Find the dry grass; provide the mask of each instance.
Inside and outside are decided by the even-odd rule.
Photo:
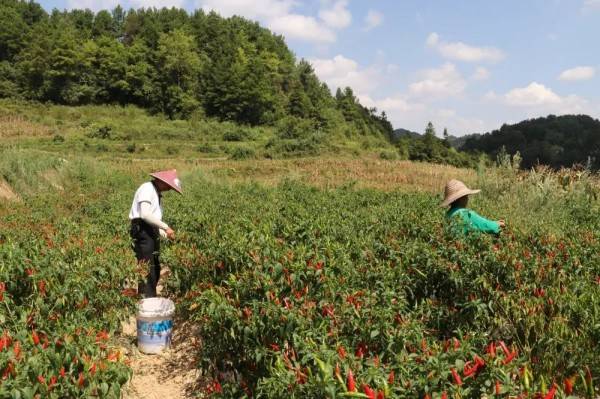
[[[322,188],[331,188],[350,185],[361,188],[371,188],[389,191],[398,189],[408,191],[421,191],[441,194],[444,185],[449,179],[457,178],[469,183],[475,182],[476,174],[474,170],[456,168],[448,166],[406,161],[386,161],[373,158],[358,159],[320,158],[309,158],[282,160],[248,160],[238,161],[218,159],[204,159],[184,160],[180,159],[164,160],[148,160],[142,159],[122,161],[115,165],[119,169],[134,173],[165,168],[176,168],[185,174],[200,171],[210,179],[221,182],[243,183],[254,182],[270,186],[276,185],[285,179],[299,181]]]
[[[472,181],[475,177],[475,171],[458,168],[405,161],[386,161],[374,159],[299,159],[295,160],[226,161],[222,162],[202,163],[199,167],[207,170],[217,177],[225,176],[232,181],[254,181],[269,185],[274,185],[285,179],[299,180],[318,187],[329,188],[337,187],[351,184],[357,187],[390,190],[400,189],[410,191],[422,191],[438,193],[444,185],[446,181],[452,178],[460,178],[467,181]]]
[[[15,115],[0,115],[0,137],[4,138],[27,137],[33,137],[50,136],[52,133],[49,127],[41,124],[30,122],[21,116]]]
[[[0,199],[1,199],[9,201],[18,201],[20,200],[19,196],[15,193],[11,186],[3,180],[0,179]]]

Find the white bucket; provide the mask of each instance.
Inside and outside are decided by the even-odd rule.
[[[175,308],[174,304],[170,299],[157,297],[144,299],[138,304],[137,325],[137,337],[138,347],[141,352],[148,354],[156,354],[161,352],[166,348],[170,347],[172,336],[173,320],[172,320]]]

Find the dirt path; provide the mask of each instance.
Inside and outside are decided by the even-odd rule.
[[[196,394],[198,383],[201,378],[200,372],[197,368],[198,363],[196,357],[199,353],[200,339],[196,328],[189,322],[184,322],[180,320],[174,320],[173,334],[171,348],[157,355],[149,355],[141,353],[136,346],[136,316],[131,316],[128,322],[122,324],[121,344],[124,349],[133,371],[133,376],[129,383],[125,386],[123,399],[178,399],[199,398]],[[157,288],[160,296],[162,289],[160,284]]]
[[[158,355],[147,355],[140,352],[135,344],[136,333],[135,316],[123,325],[123,334],[124,346],[134,374],[124,390],[124,399],[179,399],[198,398],[194,393],[196,390],[198,381],[201,377],[199,371],[195,368],[197,363],[195,357],[198,352],[199,339],[189,323],[175,323],[171,348]]]

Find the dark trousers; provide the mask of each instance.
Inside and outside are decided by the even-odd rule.
[[[160,275],[160,267],[159,254],[160,248],[158,228],[152,226],[140,219],[134,219],[131,223],[131,229],[130,234],[133,241],[133,247],[138,263],[145,263],[148,267],[147,282],[138,284],[138,293],[143,294],[147,298],[156,297],[156,288]]]

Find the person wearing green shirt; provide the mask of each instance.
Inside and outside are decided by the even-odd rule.
[[[461,227],[464,234],[472,232],[480,232],[494,234],[499,234],[505,225],[504,220],[492,221],[481,216],[474,211],[467,208],[470,195],[479,193],[482,190],[473,190],[468,188],[463,182],[453,179],[448,182],[445,188],[444,199],[441,205],[449,208],[446,215],[451,222],[456,222],[457,226]]]

